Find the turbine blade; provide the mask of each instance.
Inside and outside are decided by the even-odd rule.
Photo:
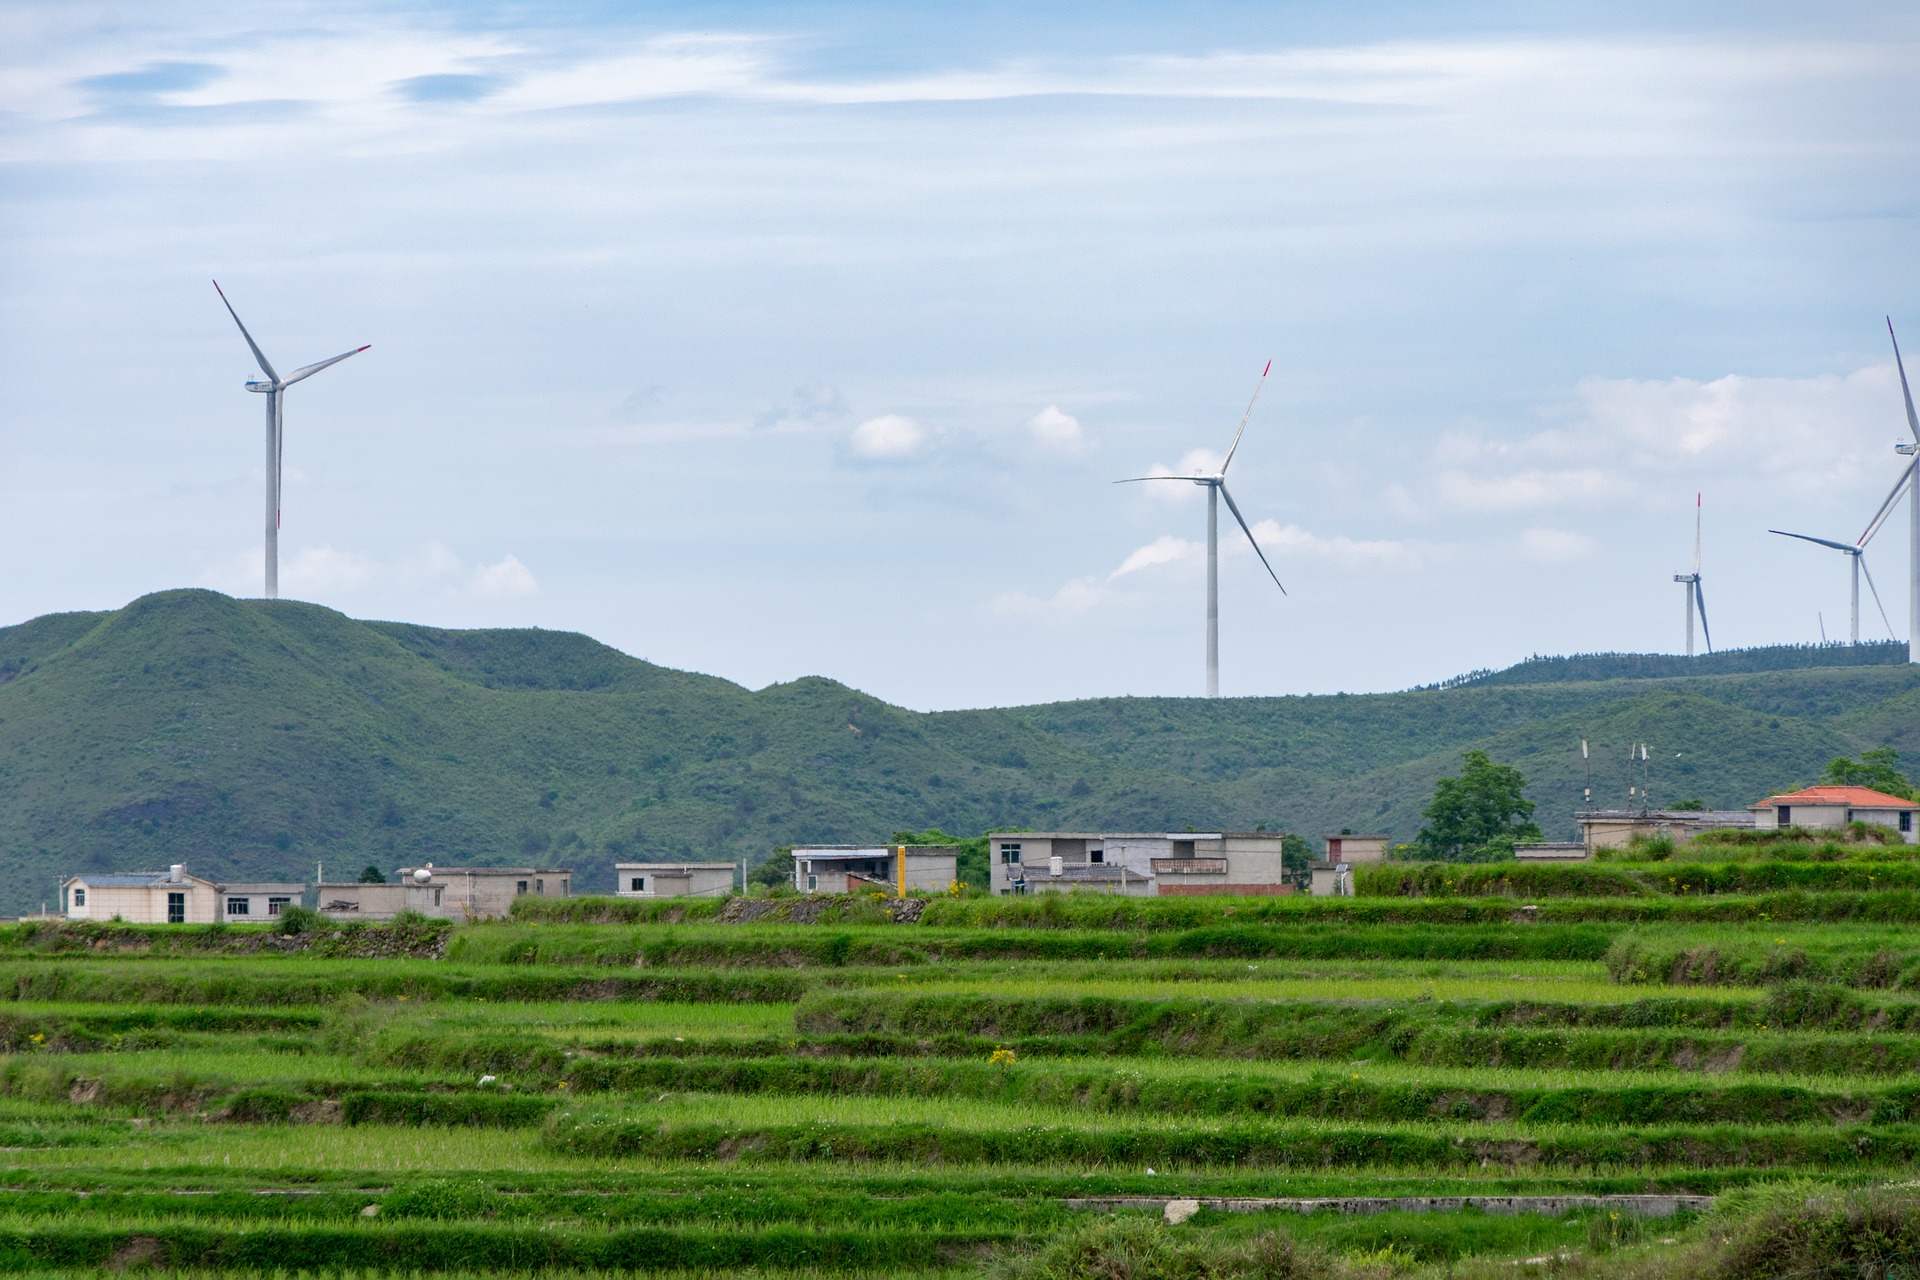
[[[1779,535],[1804,540],[1852,554],[1858,552],[1858,547],[1853,545],[1807,535],[1778,530],[1769,530],[1769,532]]]
[[[1238,447],[1251,414],[1271,367],[1270,359],[1261,374],[1230,448],[1219,473],[1224,476]]]
[[[258,364],[270,380],[278,382],[278,376],[268,360],[244,325],[218,285],[216,280],[214,284],[218,294],[242,333]]]
[[[1703,633],[1708,651],[1712,652],[1712,645],[1706,610],[1704,603],[1704,596],[1701,582],[1696,575],[1693,585],[1696,605],[1699,613]]]
[[[369,343],[362,346],[328,359],[298,369],[283,380],[282,386],[289,386],[352,356],[371,348]]]
[[[1248,525],[1223,483],[1218,488],[1229,509],[1247,537],[1260,560],[1284,595],[1287,593],[1258,544]]]
[[[1904,369],[1904,365],[1889,316],[1887,322],[1890,338],[1893,344],[1902,387],[1907,419],[1911,431],[1915,438],[1916,442],[1920,442],[1920,417],[1916,416],[1914,403]]]
[[[1701,506],[1702,494],[1696,493],[1696,539],[1693,558],[1693,574],[1698,575],[1700,570],[1701,554]]]
[[[1865,576],[1877,608],[1889,633],[1890,638],[1897,642],[1897,637],[1886,614],[1870,572],[1867,568],[1863,555],[1859,561],[1862,572]]]
[[[1863,549],[1890,515],[1908,486],[1915,478],[1916,468],[1920,468],[1920,456],[1916,456],[1903,471],[1890,493],[1855,544]]]
[[[1147,482],[1152,481],[1178,481],[1186,483],[1198,483],[1202,482],[1196,477],[1175,475],[1154,475],[1121,479],[1113,482],[1117,484]]]

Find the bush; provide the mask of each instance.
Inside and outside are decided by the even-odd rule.
[[[296,936],[319,931],[329,926],[330,922],[320,912],[299,904],[290,903],[283,907],[276,926],[278,932],[287,936]]]
[[[1148,1217],[1127,1216],[1094,1220],[1067,1230],[1034,1252],[1001,1255],[986,1271],[995,1280],[1310,1280],[1363,1274],[1338,1266],[1322,1252],[1304,1250],[1287,1237],[1269,1230],[1250,1239],[1224,1240],[1173,1230]]]

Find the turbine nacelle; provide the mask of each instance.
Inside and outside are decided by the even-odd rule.
[[[250,380],[244,384],[245,390],[255,393],[268,393],[279,389],[279,383],[273,382]]]

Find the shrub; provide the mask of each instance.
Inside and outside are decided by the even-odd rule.
[[[291,903],[282,908],[276,927],[282,935],[297,936],[318,931],[329,926],[329,921],[319,912],[303,905]]]
[[[1217,1239],[1173,1230],[1148,1217],[1130,1216],[1094,1220],[1067,1230],[1033,1252],[1001,1255],[986,1271],[995,1280],[1312,1280],[1361,1274],[1337,1265],[1323,1253],[1307,1251],[1277,1232],[1264,1232],[1250,1239]]]

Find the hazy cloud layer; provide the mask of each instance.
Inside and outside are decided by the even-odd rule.
[[[1764,532],[1788,519],[1821,536],[1856,537],[1894,479],[1905,424],[1881,315],[1920,336],[1920,155],[1909,117],[1920,20],[1901,5],[1765,14],[1629,4],[1577,12],[1498,4],[1465,12],[1241,4],[1006,11],[923,5],[907,19],[853,6],[522,10],[391,3],[148,6],[28,1],[0,10],[0,226],[10,258],[0,289],[4,531],[14,545],[9,620],[193,582],[256,592],[262,451],[251,360],[207,282],[217,275],[276,362],[375,346],[289,396],[284,590],[355,612],[449,624],[581,628],[644,656],[757,684],[817,672],[923,707],[1198,689],[1206,492],[1178,478],[1217,470],[1265,361],[1274,364],[1228,478],[1287,595],[1276,592],[1227,511],[1221,514],[1223,685],[1230,693],[1396,687],[1552,650],[1677,648],[1673,576],[1691,561],[1694,493],[1704,493],[1704,568],[1724,644],[1807,639],[1844,608],[1844,575]],[[1868,556],[1903,628],[1905,550],[1883,531]]]

